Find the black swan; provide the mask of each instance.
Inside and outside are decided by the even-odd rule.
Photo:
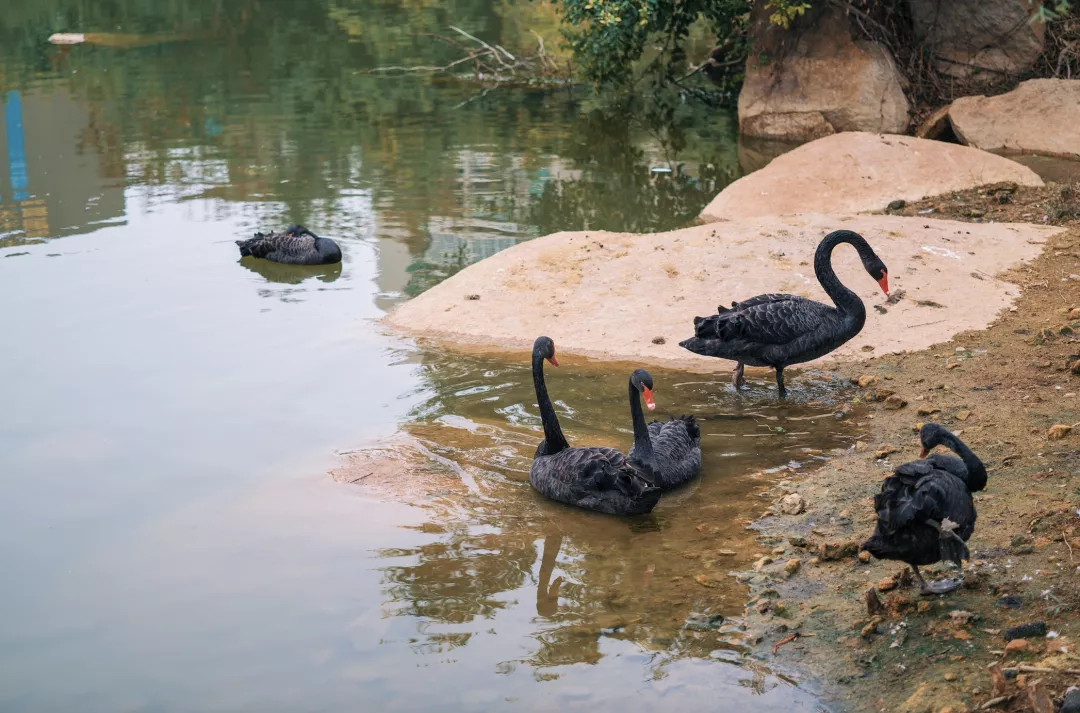
[[[983,463],[958,437],[939,425],[930,423],[921,428],[922,459],[901,465],[882,484],[881,492],[873,498],[878,519],[874,535],[860,547],[878,558],[903,561],[911,566],[923,594],[941,594],[954,590],[958,584],[954,580],[926,583],[917,567],[948,559],[958,566],[969,555],[966,543],[975,529],[976,513],[971,493],[984,489],[988,477]],[[941,443],[958,454],[960,458],[943,454],[926,455]]]
[[[654,484],[662,490],[672,489],[697,475],[701,465],[700,430],[693,416],[673,417],[665,422],[654,420],[646,426],[638,395],[642,396],[650,411],[656,407],[652,396],[653,382],[651,375],[643,369],[638,369],[632,374],[629,387],[631,411],[635,443],[628,454],[631,461],[649,471]]]
[[[817,248],[814,263],[816,278],[834,303],[835,307],[790,294],[764,294],[739,302],[733,302],[731,308],[719,307],[716,315],[695,318],[695,336],[680,343],[681,347],[698,354],[737,361],[732,380],[736,390],[745,383],[743,375],[745,365],[774,368],[780,397],[786,396],[782,370],[788,365],[810,361],[831,352],[859,333],[865,322],[865,308],[860,298],[839,281],[831,265],[832,250],[840,243],[848,243],[855,247],[866,270],[888,296],[887,268],[863,237],[851,231],[839,230],[826,235]]]
[[[332,240],[317,236],[302,226],[292,224],[282,233],[269,232],[269,234],[257,233],[250,239],[236,242],[242,257],[252,256],[280,263],[303,265],[320,265],[338,263],[342,261],[342,254],[338,245]]]
[[[532,372],[545,438],[538,446],[530,473],[530,483],[541,494],[556,501],[609,514],[642,514],[650,512],[659,500],[661,492],[651,481],[647,473],[616,449],[604,447],[571,448],[562,432],[544,381],[543,364],[545,360],[558,367],[553,340],[547,337],[539,337],[534,344],[532,355]]]

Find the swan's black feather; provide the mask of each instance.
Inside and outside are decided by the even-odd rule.
[[[944,433],[954,442],[951,446],[964,455],[964,460],[942,454],[933,454],[929,458],[902,464],[895,469],[893,474],[882,482],[881,491],[873,498],[877,519],[875,533],[861,546],[877,558],[902,561],[915,566],[931,564],[946,559],[958,562],[968,554],[964,543],[973,535],[977,516],[971,492],[965,479],[972,472],[984,471],[981,461],[954,436],[938,426],[932,424],[923,431]],[[941,525],[947,519],[957,525],[955,532],[962,542],[942,534],[930,521]]]
[[[671,489],[693,478],[701,469],[700,429],[694,417],[685,415],[665,421],[653,421],[647,426],[652,450],[652,462],[647,465],[640,462],[636,446],[629,452],[628,457],[633,461],[649,471],[654,483],[663,490]]]
[[[866,270],[883,285],[887,270],[863,237],[850,231],[834,231],[823,239],[815,252],[814,269],[819,282],[833,300],[835,307],[795,295],[776,293],[768,293],[731,303],[731,307],[720,306],[715,315],[694,318],[695,336],[679,343],[681,347],[698,354],[737,361],[740,366],[737,374],[741,375],[741,365],[777,368],[777,381],[783,394],[782,370],[785,366],[812,360],[831,352],[859,333],[865,322],[865,307],[859,297],[841,284],[831,266],[831,254],[836,245],[845,242],[855,246]]]
[[[650,512],[659,500],[661,492],[651,481],[646,473],[629,462],[628,458],[616,449],[603,447],[567,448],[551,456],[537,454],[530,472],[530,482],[537,491],[553,500],[609,514],[640,514]]]
[[[242,257],[251,256],[285,264],[311,265],[330,264],[340,262],[342,258],[340,248],[333,240],[322,238],[299,226],[293,226],[284,232],[256,233],[253,238],[236,242]]]

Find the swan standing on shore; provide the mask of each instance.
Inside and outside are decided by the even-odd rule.
[[[878,520],[875,532],[861,547],[877,558],[902,561],[910,565],[923,594],[943,594],[959,586],[952,579],[927,584],[917,567],[950,560],[958,567],[969,554],[966,542],[975,530],[976,514],[972,493],[983,489],[988,481],[984,464],[958,437],[939,425],[928,422],[920,431],[921,459],[901,465],[882,484],[881,491],[873,498]],[[943,454],[927,455],[936,445],[945,445],[961,457]]]
[[[764,294],[739,302],[733,302],[731,308],[719,307],[716,315],[695,318],[695,336],[680,343],[682,347],[697,354],[737,361],[732,380],[736,390],[745,383],[743,374],[745,365],[775,368],[779,396],[786,396],[782,369],[791,364],[807,362],[831,352],[858,334],[865,323],[866,313],[862,300],[839,281],[831,265],[832,250],[842,242],[854,246],[867,272],[888,296],[888,269],[862,236],[848,230],[839,230],[826,235],[816,250],[814,264],[816,277],[836,306],[831,306],[791,294]]]

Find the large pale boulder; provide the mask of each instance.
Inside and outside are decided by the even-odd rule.
[[[693,316],[715,313],[717,305],[767,292],[787,292],[828,300],[815,278],[812,265],[815,248],[825,234],[840,227],[864,234],[888,267],[892,291],[905,290],[906,296],[881,314],[869,305],[882,305],[885,299],[850,247],[837,248],[833,260],[839,278],[867,302],[868,319],[862,333],[825,359],[859,359],[872,347],[874,354],[921,349],[946,340],[959,331],[986,327],[1016,298],[1020,288],[992,276],[1038,255],[1046,238],[1061,229],[1023,224],[975,224],[884,215],[836,216],[806,215],[795,217],[771,217],[697,226],[669,233],[640,235],[588,231],[560,233],[521,243],[469,267],[388,314],[388,324],[412,334],[495,351],[516,351],[523,360],[537,335],[553,337],[560,353],[710,371],[732,367],[729,362],[697,356],[679,348],[678,342],[693,335]],[[918,305],[919,300],[941,306]]]
[[[729,185],[703,210],[700,219],[704,221],[728,220],[756,216],[823,212],[830,213],[851,213],[884,209],[894,199],[912,200],[1004,181],[1039,187],[1044,184],[1032,170],[1008,159],[969,147],[897,135],[881,135],[862,132],[846,132],[805,144],[772,160],[764,169],[746,176]]]
[[[908,129],[909,105],[902,88],[900,77],[890,54],[876,42],[852,41],[844,16],[837,11],[829,10],[817,16],[797,33],[798,41],[792,46],[770,52],[767,46],[762,53],[747,59],[745,80],[737,102],[740,128],[742,135],[793,141],[806,141],[842,131],[873,131],[901,133]],[[767,23],[767,9],[756,10],[754,21]]]
[[[954,132],[959,140],[968,145],[988,150],[1011,150],[1080,159],[1080,80],[1034,79],[1021,83],[1014,91],[994,97],[972,96],[955,99],[948,113]]]
[[[916,36],[937,60],[937,69],[952,76],[992,81],[1030,68],[1043,50],[1045,27],[1041,21],[1031,21],[1037,4],[1030,0],[908,0]]]

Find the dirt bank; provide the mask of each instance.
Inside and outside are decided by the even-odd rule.
[[[934,214],[961,220],[1026,220],[1067,224],[1039,258],[1001,277],[1022,287],[1022,298],[988,329],[958,334],[951,342],[914,353],[873,358],[839,367],[847,378],[869,382],[860,400],[873,403],[855,447],[809,477],[779,484],[775,498],[797,492],[807,504],[801,515],[773,514],[755,523],[766,558],[740,577],[752,589],[746,617],[761,656],[777,669],[815,678],[837,710],[915,713],[978,710],[997,698],[992,710],[1052,712],[1067,686],[1080,684],[1080,395],[1080,204],[1058,186],[1020,190],[1008,204],[978,192],[948,196],[905,207],[908,215]],[[965,566],[965,588],[941,597],[922,597],[906,579],[895,576],[906,568],[896,563],[861,562],[847,546],[863,542],[873,529],[872,496],[893,466],[918,456],[915,428],[931,419],[955,430],[989,466],[989,486],[976,499],[980,517],[971,543],[972,561]],[[1032,635],[1006,652],[1006,628],[1041,621],[1049,632]],[[875,620],[868,614],[865,593],[873,587],[887,610]],[[900,410],[887,410],[876,400],[893,391],[908,403]],[[771,648],[795,632],[806,635],[782,646],[774,656]],[[993,680],[988,665],[1000,663],[1006,677]]]

